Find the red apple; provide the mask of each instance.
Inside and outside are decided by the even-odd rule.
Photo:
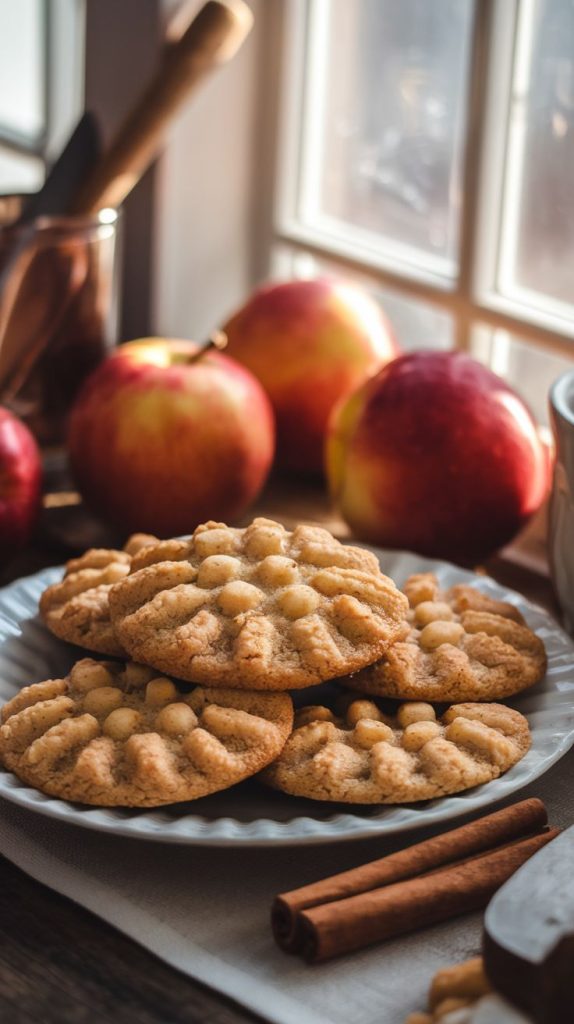
[[[41,504],[41,462],[38,447],[28,428],[6,409],[0,408],[0,559],[5,560],[28,542],[37,519]]]
[[[408,549],[461,562],[476,562],[508,542],[543,501],[549,484],[549,460],[532,417],[522,400],[495,374],[465,354],[450,352],[416,352],[397,359],[359,389],[333,415],[327,449],[327,466],[332,495],[356,536],[388,547]]]
[[[225,327],[231,354],[256,375],[271,398],[277,421],[278,462],[283,468],[308,473],[322,473],[324,442],[330,414],[335,404],[398,354],[398,349],[389,323],[377,304],[367,293],[343,281],[322,278],[311,280],[299,280],[264,287],[255,293],[245,306],[232,317]]]
[[[198,523],[210,519],[234,519],[253,501],[265,481],[274,453],[273,411],[261,386],[245,368],[213,349],[198,355],[198,346],[191,342],[151,337],[123,345],[87,379],[71,413],[68,444],[72,470],[81,492],[96,512],[125,532],[144,531],[165,537],[190,532]]]

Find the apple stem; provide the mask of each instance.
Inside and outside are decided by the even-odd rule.
[[[212,349],[220,351],[226,348],[228,343],[227,335],[222,330],[215,330],[210,336],[198,349],[198,350],[189,357],[187,363],[194,363],[203,357],[206,353]]]

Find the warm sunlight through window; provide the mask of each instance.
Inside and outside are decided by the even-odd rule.
[[[286,62],[282,183],[276,221],[278,239],[276,269],[308,275],[339,266],[369,281],[392,317],[404,348],[462,346],[507,378],[530,403],[539,419],[545,422],[547,383],[574,362],[574,199],[571,170],[574,158],[574,8],[570,0],[433,0],[295,0],[290,6],[290,43]]]

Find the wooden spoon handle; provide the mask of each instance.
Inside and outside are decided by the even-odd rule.
[[[73,200],[71,212],[77,215],[91,214],[104,207],[116,207],[124,200],[158,152],[166,126],[177,110],[210,71],[233,57],[250,31],[254,17],[243,0],[208,0],[180,38],[167,49],[160,67],[139,101],[122,125],[109,149]]]

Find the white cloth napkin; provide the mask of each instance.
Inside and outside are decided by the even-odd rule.
[[[408,1013],[424,1007],[431,977],[437,969],[477,954],[480,948],[481,914],[467,916],[314,968],[280,952],[274,944],[268,920],[273,895],[367,861],[399,847],[402,843],[376,841],[284,849],[212,849],[171,846],[102,834],[55,822],[0,800],[0,852],[40,882],[73,899],[142,944],[172,966],[232,998],[274,1024],[382,1024],[401,1024]],[[571,780],[574,770],[574,750],[541,779],[513,798],[537,795],[545,801],[552,824],[566,827],[574,822]],[[409,843],[430,833],[410,834]]]

